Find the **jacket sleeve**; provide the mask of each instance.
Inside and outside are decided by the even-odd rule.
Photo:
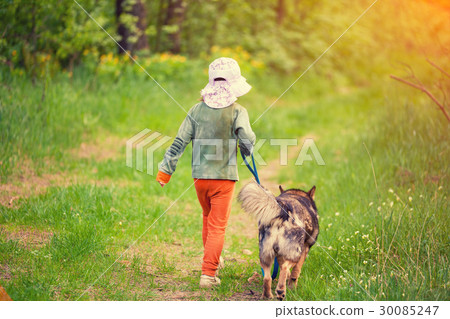
[[[181,125],[175,138],[172,144],[166,152],[164,156],[163,160],[159,165],[159,171],[169,175],[173,174],[176,168],[177,163],[179,159],[182,155],[187,145],[190,143],[194,136],[194,126],[195,124],[190,114],[189,113]]]
[[[236,118],[234,131],[239,141],[240,148],[244,147],[246,151],[247,151],[245,155],[249,155],[252,153],[254,144],[256,140],[256,136],[252,129],[250,125],[249,118],[246,108],[243,108],[239,110]]]

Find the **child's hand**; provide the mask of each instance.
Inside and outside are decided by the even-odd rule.
[[[162,187],[169,182],[171,175],[167,174],[163,172],[159,171],[157,175],[156,179]]]

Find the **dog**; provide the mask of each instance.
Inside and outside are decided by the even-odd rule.
[[[280,184],[280,195],[276,197],[270,192],[255,182],[251,182],[243,187],[238,196],[238,200],[245,211],[256,217],[259,229],[259,255],[262,268],[264,272],[263,287],[263,298],[273,299],[271,289],[272,279],[270,273],[271,267],[276,256],[280,267],[280,273],[276,293],[278,300],[284,300],[286,293],[286,281],[289,277],[288,285],[296,288],[301,269],[310,249],[316,242],[319,232],[318,214],[314,199],[315,195],[315,185],[308,192],[298,189],[292,189],[284,190]]]

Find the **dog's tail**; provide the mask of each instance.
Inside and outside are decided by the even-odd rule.
[[[241,203],[242,208],[247,212],[255,216],[259,224],[266,225],[270,223],[272,219],[280,215],[281,209],[276,200],[275,196],[260,185],[254,182],[251,182],[242,188],[238,195],[238,199]]]

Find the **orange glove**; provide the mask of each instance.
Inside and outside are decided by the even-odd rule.
[[[158,171],[158,173],[156,177],[156,180],[160,183],[161,187],[165,187],[163,186],[168,183],[171,177],[172,176],[161,171]]]

